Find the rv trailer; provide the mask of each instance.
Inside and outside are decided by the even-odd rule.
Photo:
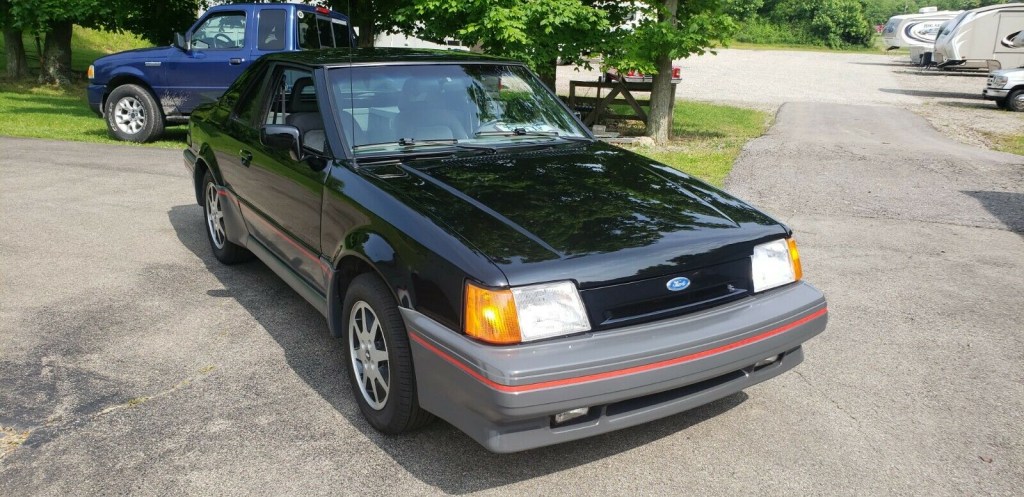
[[[963,11],[939,11],[934,7],[926,7],[919,10],[919,14],[911,14],[892,16],[883,29],[883,39],[888,49],[901,48],[908,48],[910,52],[910,59],[912,63],[920,65],[931,59],[924,54],[932,52],[935,40],[943,23],[954,18]]]
[[[935,43],[934,62],[941,68],[986,68],[990,70],[1017,67],[1024,65],[1024,46],[1014,41],[1020,38],[1024,25],[1024,2],[989,6],[963,12],[942,29]]]

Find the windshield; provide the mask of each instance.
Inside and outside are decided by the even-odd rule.
[[[948,36],[970,13],[970,11],[965,11],[957,16],[952,20],[945,23],[941,29],[940,33],[939,38],[944,38]]]
[[[344,131],[356,154],[404,151],[420,145],[458,144],[496,147],[537,141],[586,138],[586,134],[550,92],[527,70],[521,66],[493,64],[425,64],[421,65],[388,65],[332,69],[329,73],[333,95]]]

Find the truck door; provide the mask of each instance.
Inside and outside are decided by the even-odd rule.
[[[220,11],[208,14],[191,33],[191,51],[179,52],[168,60],[169,67],[163,72],[163,87],[158,89],[159,97],[166,109],[169,103],[183,114],[188,114],[197,105],[216,100],[251,62],[248,46],[247,25],[247,14],[245,10],[233,11]]]

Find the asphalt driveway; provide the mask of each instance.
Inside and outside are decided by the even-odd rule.
[[[1024,350],[1020,338],[1024,276],[1024,157],[985,151],[951,143],[910,112],[886,107],[792,104],[783,106],[771,132],[747,146],[727,187],[794,226],[801,245],[806,278],[830,296],[830,329],[807,345],[807,362],[782,377],[691,412],[600,437],[514,455],[492,455],[452,427],[440,422],[410,436],[384,438],[363,421],[343,378],[340,347],[329,337],[324,319],[258,261],[227,269],[212,259],[179,151],[0,138],[0,425],[29,438],[0,461],[0,495],[182,494],[422,494],[426,493],[567,494],[915,494],[919,495],[1016,494],[1024,484]]]

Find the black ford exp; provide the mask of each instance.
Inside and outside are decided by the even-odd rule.
[[[184,152],[215,256],[228,264],[258,257],[327,317],[331,333],[342,339],[354,396],[371,425],[389,434],[414,429],[439,415],[493,451],[509,452],[562,442],[635,425],[705,404],[787,371],[802,361],[801,344],[825,329],[827,308],[822,294],[803,281],[796,245],[790,229],[730,195],[664,165],[598,141],[527,68],[516,62],[466,54],[378,50],[294,53],[264,56],[244,73],[217,103],[196,109],[189,126],[189,148]]]

